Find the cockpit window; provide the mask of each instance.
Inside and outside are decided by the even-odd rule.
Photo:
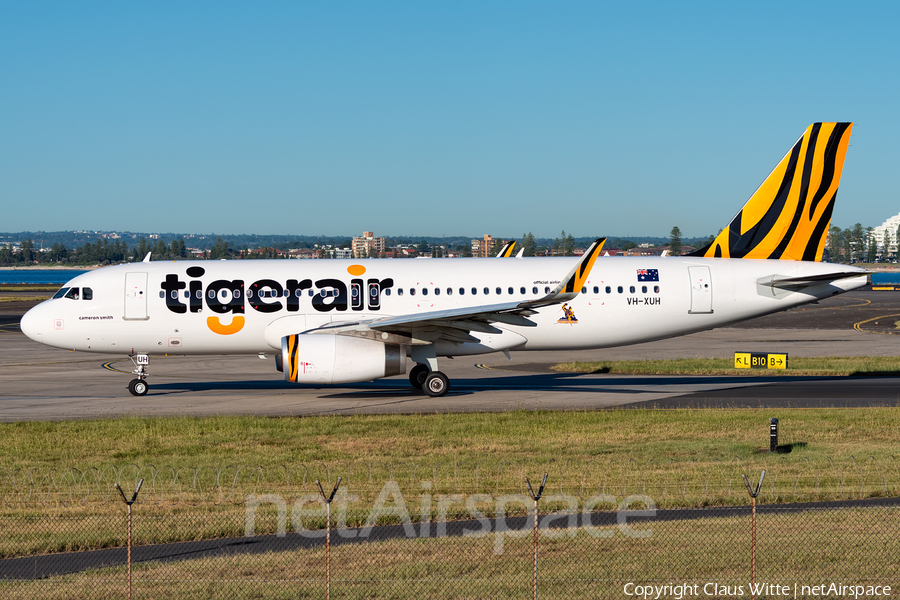
[[[92,288],[86,287],[82,289],[82,299],[85,300],[92,300],[93,296]]]
[[[79,288],[75,287],[72,288],[71,287],[67,293],[66,293],[64,297],[67,298],[76,300],[80,299]]]
[[[65,296],[69,289],[68,287],[62,287],[53,297],[53,299],[56,299],[61,298]]]

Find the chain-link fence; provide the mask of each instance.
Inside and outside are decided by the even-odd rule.
[[[900,553],[900,496],[894,459],[810,462],[779,458],[750,465],[734,461],[700,467],[691,463],[580,462],[533,464],[325,464],[269,469],[242,467],[167,468],[126,466],[83,471],[0,471],[0,597],[31,598],[195,598],[327,598],[415,597],[420,598],[608,598],[748,597],[889,595],[884,586],[899,587],[897,564]],[[767,470],[753,514],[742,473],[748,473],[754,489],[762,467]],[[133,507],[129,548],[128,502],[144,480]],[[545,487],[539,484],[544,471],[549,473]]]

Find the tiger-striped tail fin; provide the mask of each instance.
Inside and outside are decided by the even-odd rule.
[[[853,123],[813,123],[727,226],[711,244],[693,253],[692,256],[817,261],[821,260]]]

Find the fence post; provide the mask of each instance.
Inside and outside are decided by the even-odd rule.
[[[534,501],[534,514],[533,537],[533,600],[537,599],[537,564],[538,542],[538,503],[542,495],[549,474],[545,472],[539,491],[535,494],[528,477],[525,478],[526,483],[530,494]]]
[[[755,586],[756,562],[755,563],[756,551],[756,499],[760,491],[766,471],[762,470],[759,482],[754,492],[746,475],[742,473],[742,477],[748,492],[751,498],[751,582],[751,600],[755,600],[756,598],[754,590]]]
[[[330,506],[342,481],[342,477],[338,477],[337,481],[330,496],[326,496],[319,480],[315,482],[326,505],[326,600],[330,600]]]
[[[132,505],[136,500],[144,480],[143,478],[139,480],[136,490],[129,501],[118,483],[114,485],[127,507],[127,535],[126,539],[127,555],[127,600],[131,600],[132,584],[131,553],[132,537]]]

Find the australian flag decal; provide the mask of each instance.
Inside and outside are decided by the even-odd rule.
[[[640,282],[658,282],[659,280],[658,269],[637,269],[637,280]]]

